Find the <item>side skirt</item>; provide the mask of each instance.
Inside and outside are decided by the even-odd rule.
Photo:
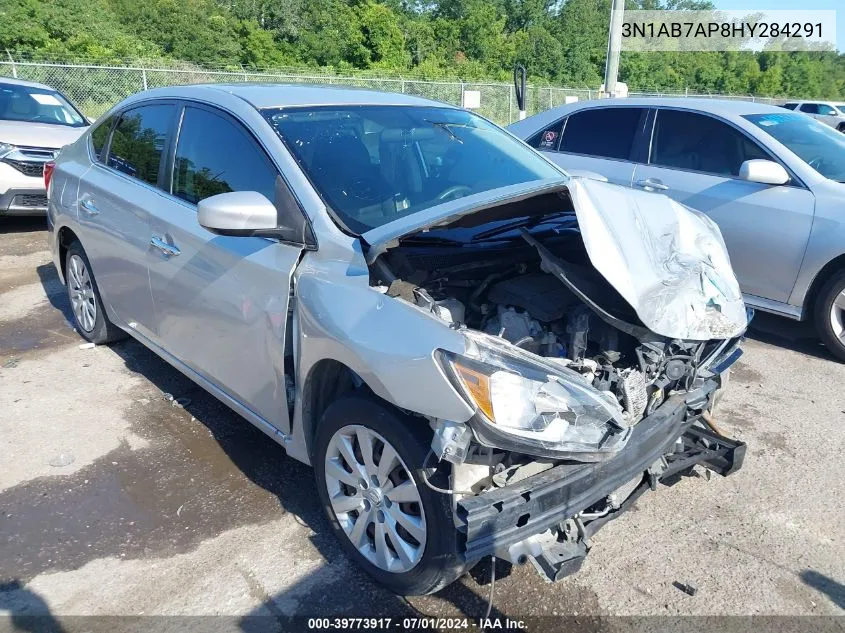
[[[126,332],[165,361],[230,408],[282,446],[286,451],[293,437],[284,433],[239,401],[212,383],[203,376],[186,365],[174,356],[133,329],[129,328],[124,328]]]

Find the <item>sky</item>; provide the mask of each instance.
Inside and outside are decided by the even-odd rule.
[[[718,9],[733,10],[812,10],[837,10],[837,21],[836,36],[837,48],[840,53],[845,52],[845,2],[841,0],[712,0]]]

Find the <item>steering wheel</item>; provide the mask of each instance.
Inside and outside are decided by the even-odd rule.
[[[464,197],[472,192],[471,188],[465,185],[453,185],[448,187],[435,197],[439,201],[455,200]]]

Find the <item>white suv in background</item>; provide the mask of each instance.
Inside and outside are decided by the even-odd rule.
[[[810,116],[842,132],[845,132],[845,104],[834,102],[806,101],[784,103],[783,107],[801,112]]]
[[[41,84],[2,77],[0,81],[0,215],[40,215],[46,212],[47,200],[43,176],[43,164],[54,159],[62,147],[75,141],[89,125],[88,121],[70,101],[54,89]]]

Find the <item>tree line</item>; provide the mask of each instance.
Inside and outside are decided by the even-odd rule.
[[[525,64],[531,81],[570,87],[598,88],[603,78],[611,0],[0,0],[0,48],[19,56],[115,63],[129,58],[187,63],[228,69],[298,67],[328,68],[339,73],[362,70],[432,79],[451,78],[509,81],[514,63]],[[796,52],[713,52],[622,52],[619,78],[633,90],[676,91],[845,99],[845,55],[832,51]],[[628,9],[713,9],[708,0],[627,0]]]

